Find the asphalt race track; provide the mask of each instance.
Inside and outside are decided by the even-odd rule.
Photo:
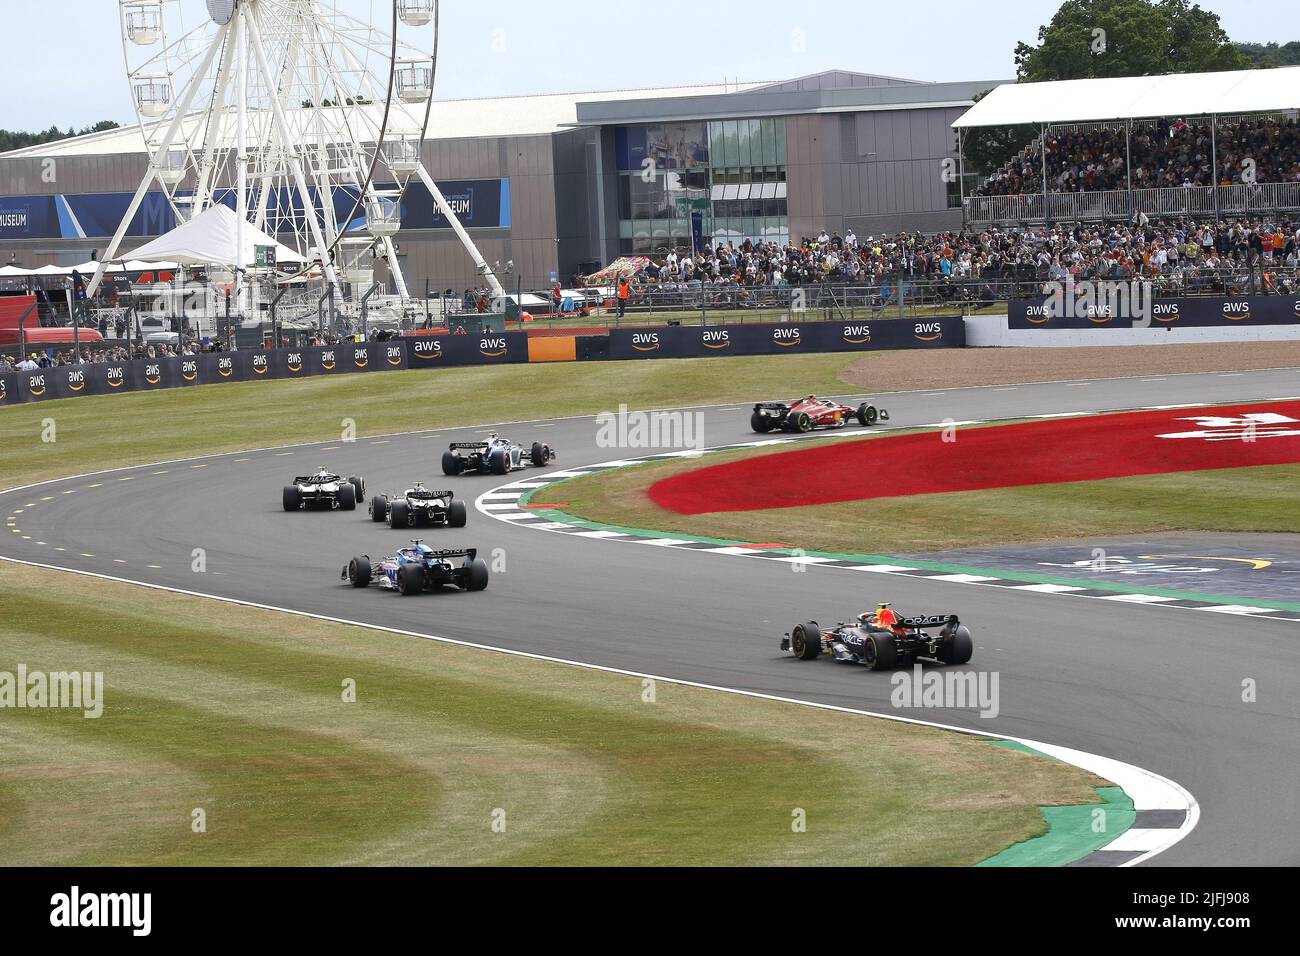
[[[483,594],[446,593],[407,598],[379,590],[354,591],[339,581],[340,570],[352,554],[385,555],[412,536],[370,523],[365,511],[286,514],[281,509],[281,486],[320,466],[365,476],[368,493],[400,491],[418,479],[468,499],[517,477],[442,477],[438,460],[448,441],[473,439],[489,429],[478,427],[217,456],[59,481],[0,495],[0,509],[22,532],[2,534],[0,555],[47,565],[72,567],[130,580],[657,675],[871,710],[890,711],[890,677],[822,660],[804,663],[778,650],[779,635],[795,622],[845,620],[883,599],[914,613],[958,612],[976,637],[972,667],[1001,672],[1001,713],[990,721],[971,711],[906,710],[907,716],[1055,743],[1123,760],[1173,779],[1200,801],[1201,821],[1189,837],[1152,861],[1161,864],[1298,865],[1300,845],[1293,837],[1300,816],[1300,624],[893,577],[864,581],[863,575],[815,567],[797,575],[780,563],[621,544],[522,529],[472,512],[467,529],[421,531],[429,543],[503,549],[507,565]],[[1284,370],[911,392],[876,397],[897,426],[1148,406],[1290,398],[1300,392],[1298,373]],[[550,470],[655,452],[597,447],[593,417],[498,427],[503,435],[521,442],[549,441],[561,456]],[[702,408],[707,446],[753,440],[747,405]],[[1244,678],[1258,681],[1258,703],[1240,701]],[[206,549],[207,573],[190,571],[194,548]],[[409,639],[375,633],[376,641]]]

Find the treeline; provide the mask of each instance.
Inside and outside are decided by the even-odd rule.
[[[1300,41],[1293,41],[1280,45],[1274,41],[1266,44],[1250,43],[1238,43],[1236,47],[1257,67],[1275,67],[1300,65]]]
[[[8,151],[57,141],[77,136],[120,128],[120,124],[108,119],[82,129],[70,127],[65,131],[59,129],[56,125],[40,132],[28,132],[0,129],[0,152]]]

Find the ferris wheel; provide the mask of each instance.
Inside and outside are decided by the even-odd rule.
[[[399,296],[409,297],[392,238],[401,228],[401,197],[413,180],[423,183],[495,296],[504,297],[504,290],[424,166],[420,150],[429,126],[439,38],[439,0],[119,0],[126,73],[150,165],[102,260],[112,261],[147,194],[160,191],[179,225],[220,204],[236,212],[239,258],[244,258],[246,224],[268,234],[295,252],[334,289],[357,298],[372,286],[374,258],[385,258]],[[237,292],[251,262],[231,262]],[[86,292],[93,296],[105,270],[102,263]]]

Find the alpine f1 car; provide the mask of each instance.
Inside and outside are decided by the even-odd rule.
[[[520,469],[529,464],[539,467],[545,466],[557,457],[555,451],[547,443],[535,442],[527,451],[520,445],[491,433],[485,442],[453,442],[443,456],[442,465],[445,475],[454,476],[466,472],[501,474]]]
[[[374,564],[369,555],[354,556],[343,569],[341,578],[355,588],[365,588],[374,585],[408,596],[439,589],[445,585],[454,585],[466,591],[481,591],[487,587],[489,576],[487,564],[477,556],[476,549],[432,549],[416,538],[410,547],[404,548]]]
[[[856,622],[842,622],[829,629],[822,628],[815,622],[800,623],[781,639],[781,649],[790,651],[801,660],[813,660],[826,651],[838,662],[862,664],[873,671],[912,666],[917,658],[931,659],[940,663],[958,665],[968,663],[973,653],[971,632],[952,614],[903,617],[894,614],[888,605],[883,605],[875,614],[862,614]]]
[[[867,403],[862,403],[856,408],[809,396],[792,402],[764,402],[755,405],[751,417],[751,426],[755,432],[765,433],[775,430],[794,432],[806,432],[819,428],[840,428],[855,420],[863,427],[873,426],[879,421],[889,421],[889,412]]]
[[[285,486],[283,490],[283,507],[285,511],[324,509],[355,510],[358,502],[363,501],[365,484],[362,478],[354,476],[345,479],[323,468],[312,475],[295,477],[292,484]]]
[[[372,497],[369,507],[370,519],[376,523],[388,523],[391,528],[398,529],[420,526],[449,527],[457,528],[465,527],[467,519],[467,508],[464,501],[455,500],[453,492],[449,490],[429,491],[418,481],[414,487],[406,490],[404,494],[391,496],[383,494]]]

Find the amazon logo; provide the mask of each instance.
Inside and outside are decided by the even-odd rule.
[[[187,382],[193,382],[197,380],[198,374],[197,362],[193,360],[182,361],[181,372],[183,380]]]
[[[0,378],[0,402],[7,400],[7,384],[4,379]]]
[[[218,363],[218,374],[223,378],[229,378],[233,373],[233,359],[226,357],[222,357]]]
[[[73,370],[68,373],[67,380],[69,389],[74,392],[81,392],[86,387],[86,376],[84,370]]]
[[[419,340],[414,343],[414,355],[421,360],[430,361],[443,358],[443,351],[441,347],[441,342],[437,340]]]
[[[856,345],[863,344],[871,343],[871,334],[869,325],[848,325],[843,327],[842,338],[847,343]]]
[[[161,378],[161,369],[159,364],[155,363],[151,363],[146,365],[144,373],[145,380],[148,385],[153,386],[160,384]]]
[[[391,346],[386,349],[386,360],[389,365],[396,367],[402,365],[403,355],[403,348],[400,346]]]
[[[714,350],[721,350],[730,348],[732,344],[730,339],[728,330],[703,330],[701,337],[701,343],[706,348]]]
[[[1239,321],[1248,320],[1251,316],[1251,306],[1249,301],[1243,300],[1225,302],[1222,308],[1223,316],[1230,321]]]
[[[1152,306],[1152,316],[1156,321],[1167,323],[1176,321],[1181,317],[1179,304],[1175,302],[1170,302],[1166,303],[1154,303]]]
[[[646,352],[659,350],[661,346],[659,333],[633,333],[632,340],[632,346],[634,350]]]
[[[38,397],[43,396],[47,390],[45,375],[40,373],[39,375],[33,375],[28,378],[28,390],[31,395]]]
[[[801,344],[801,333],[799,328],[778,328],[773,330],[772,338],[775,345],[785,348],[796,347]]]
[[[301,373],[303,366],[302,353],[296,353],[290,352],[286,358],[286,366],[289,372],[294,374]]]
[[[354,349],[353,360],[355,368],[364,369],[368,367],[368,350],[363,347]]]
[[[259,376],[266,375],[269,369],[269,357],[263,353],[252,356],[251,367],[254,373]]]
[[[125,381],[124,369],[121,367],[109,367],[106,371],[106,380],[110,388],[116,389],[121,388]]]
[[[927,342],[933,342],[942,340],[943,336],[943,328],[941,323],[935,322],[930,322],[926,323],[916,323],[914,327],[914,336],[918,341]]]
[[[336,353],[332,350],[327,350],[320,353],[320,359],[322,368],[326,371],[333,371],[336,365]]]
[[[493,358],[497,358],[504,357],[507,353],[507,340],[502,337],[495,337],[493,338],[482,338],[479,344],[480,352],[484,357]]]
[[[1053,310],[1045,305],[1027,305],[1025,311],[1025,316],[1027,321],[1034,324],[1041,325],[1050,322],[1053,315]]]

